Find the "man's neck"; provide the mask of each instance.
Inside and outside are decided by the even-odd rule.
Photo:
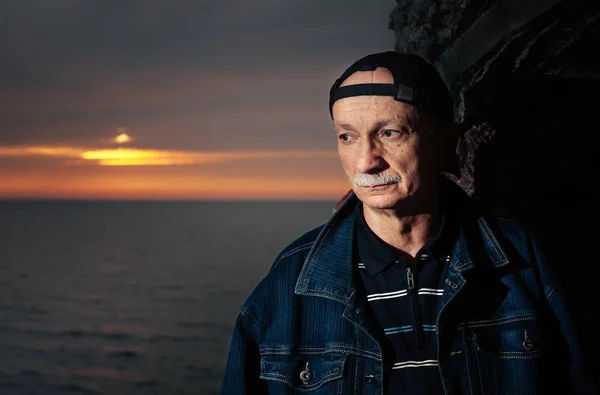
[[[363,208],[364,217],[370,229],[382,240],[410,257],[414,257],[417,252],[421,249],[428,239],[434,236],[438,233],[441,222],[441,215],[439,207],[430,210],[422,211],[417,214],[403,215],[393,210],[375,210],[368,207],[363,204]]]

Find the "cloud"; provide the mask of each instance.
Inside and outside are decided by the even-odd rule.
[[[285,63],[287,67],[301,59],[321,60],[326,57],[337,58],[343,54],[356,54],[371,46],[393,48],[393,34],[387,27],[389,15],[395,5],[393,0],[371,3],[358,0],[289,0],[285,1],[265,0],[256,1],[236,0],[229,1],[181,0],[174,5],[158,0],[125,0],[117,2],[89,1],[23,1],[0,2],[0,13],[5,21],[0,28],[0,57],[9,61],[0,63],[0,86],[63,86],[59,81],[52,81],[55,74],[65,69],[74,71],[96,65],[112,70],[130,66],[138,68],[151,64],[159,65],[190,64],[200,68],[229,66],[236,69],[261,68]]]
[[[329,139],[330,122],[327,106],[330,79],[307,64],[299,64],[294,68],[283,70],[262,70],[251,73],[224,69],[198,70],[187,68],[150,68],[106,73],[101,70],[70,73],[72,87],[60,90],[20,91],[0,91],[0,116],[3,120],[4,133],[0,134],[0,145],[29,145],[41,142],[45,145],[70,145],[77,141],[94,139],[99,135],[112,134],[116,126],[127,128],[148,143],[171,149],[184,148],[207,150],[294,150],[330,146],[330,141],[320,137],[324,135]]]
[[[309,65],[298,64],[294,69],[280,70],[263,70],[250,73],[245,71],[220,69],[196,69],[183,67],[130,69],[111,72],[97,69],[81,71],[65,72],[64,78],[69,80],[68,86],[54,90],[0,90],[0,100],[3,104],[0,114],[7,117],[32,117],[80,115],[108,115],[121,112],[132,113],[138,111],[155,112],[188,111],[192,108],[206,112],[210,112],[219,109],[237,110],[269,104],[286,103],[293,105],[299,101],[307,101],[320,94],[322,103],[326,104],[326,97],[331,81]]]
[[[335,152],[327,151],[286,151],[210,152],[163,150],[154,149],[120,148],[96,149],[72,147],[22,146],[0,147],[0,157],[22,157],[26,158],[37,157],[51,157],[69,160],[63,163],[67,165],[132,166],[148,166],[201,165],[206,164],[227,163],[235,161],[281,159],[295,159],[328,158],[337,156]]]
[[[31,157],[40,156],[61,157],[65,158],[80,157],[84,151],[80,148],[68,147],[28,146],[24,147],[15,146],[13,147],[0,147],[0,157]]]
[[[392,49],[395,37],[386,24],[396,1],[368,2],[361,0],[230,0],[180,0],[172,3],[159,0],[87,1],[75,0],[0,0],[0,103],[1,128],[0,139],[0,195],[21,196],[208,196],[212,197],[277,196],[333,196],[345,185],[334,151],[313,152],[314,148],[336,150],[327,107],[329,85],[348,64],[366,53]],[[135,149],[131,143],[115,145],[115,129],[125,127],[128,135],[135,137]]]
[[[0,116],[3,120],[0,144],[34,144],[67,145],[108,133],[121,125],[133,130],[147,142],[171,149],[186,148],[209,150],[289,150],[325,147],[330,143],[322,137],[330,128],[327,104],[328,89],[337,75],[350,61],[367,52],[392,48],[394,35],[385,25],[395,0],[370,4],[360,0],[267,0],[249,1],[181,0],[176,5],[157,0],[125,0],[117,2],[23,0],[0,2],[0,13],[6,21],[0,25]]]

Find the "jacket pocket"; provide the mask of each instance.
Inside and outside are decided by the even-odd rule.
[[[477,369],[481,392],[485,394],[520,394],[524,395],[536,393],[536,386],[540,368],[540,357],[542,350],[541,339],[537,322],[532,315],[521,315],[494,320],[474,322],[466,325],[470,328],[471,338],[471,344]]]
[[[261,369],[260,378],[269,381],[269,388],[281,389],[272,393],[308,393],[317,395],[334,394],[341,393],[341,388],[343,384],[344,370],[347,357],[346,354],[330,352],[318,354],[295,355],[263,352],[261,356]]]
[[[479,328],[473,331],[473,339],[474,345],[477,351],[482,354],[490,357],[502,359],[537,359],[540,355],[540,338],[538,329],[532,324],[509,327],[503,327],[499,326],[484,328]]]

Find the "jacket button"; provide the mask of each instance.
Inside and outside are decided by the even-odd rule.
[[[312,374],[310,370],[309,369],[309,364],[307,361],[305,369],[300,373],[300,378],[303,384],[307,384],[311,381],[312,377]]]
[[[356,314],[361,314],[363,310],[361,309],[363,308],[358,308],[355,310]]]
[[[368,375],[366,376],[365,377],[365,381],[370,384],[375,382],[375,377],[372,375]]]
[[[526,329],[524,332],[524,336],[525,338],[522,345],[525,350],[525,351],[529,352],[533,350],[534,349],[534,345],[532,341],[529,338],[528,332]]]

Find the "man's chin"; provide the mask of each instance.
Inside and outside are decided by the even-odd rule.
[[[400,199],[396,194],[377,194],[365,193],[365,191],[355,191],[355,193],[361,202],[366,206],[373,209],[378,209],[382,210],[387,209],[391,209],[395,207]]]

